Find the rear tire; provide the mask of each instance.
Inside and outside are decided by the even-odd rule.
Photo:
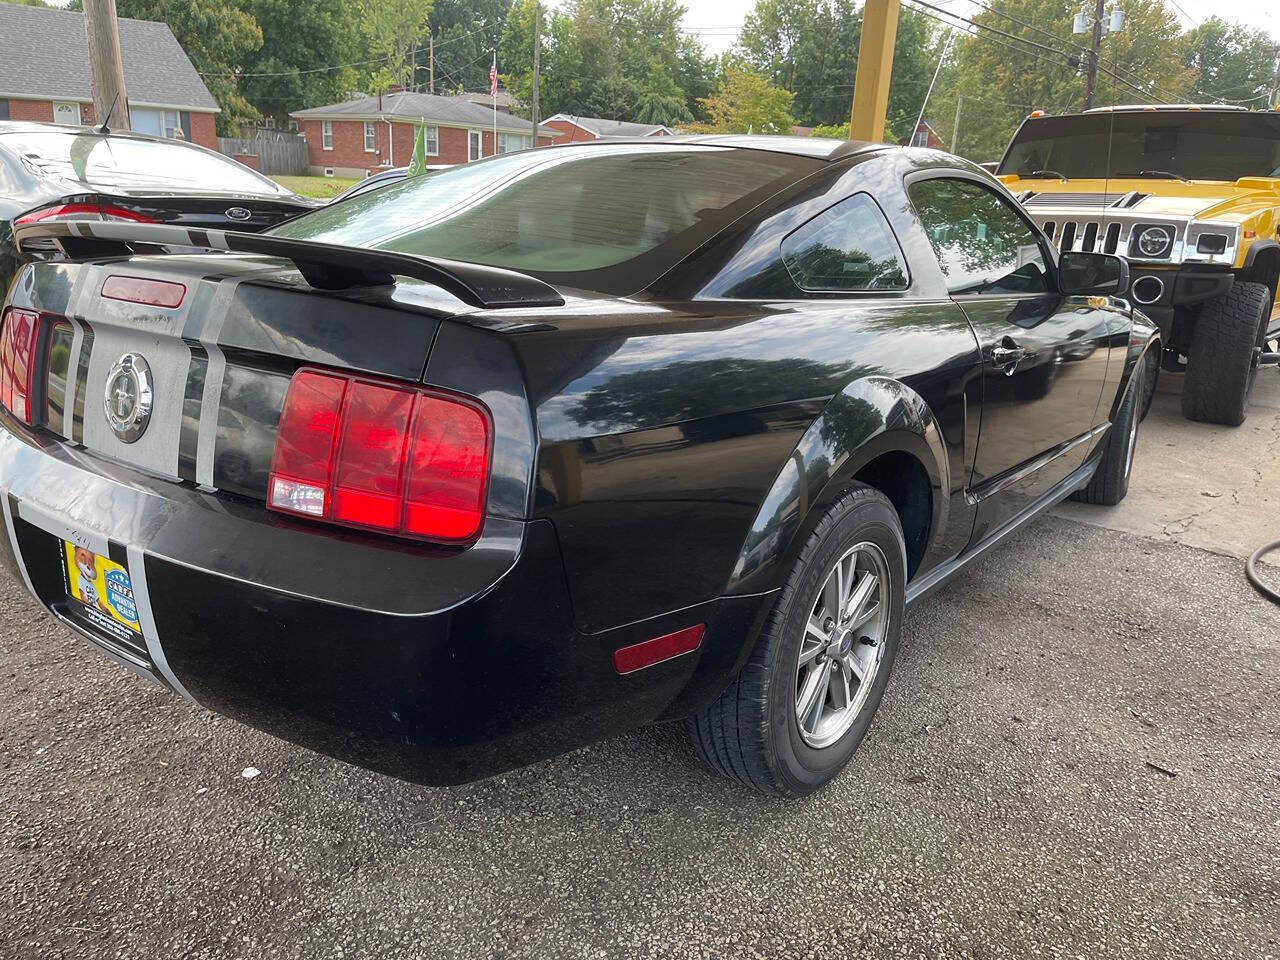
[[[865,734],[882,697],[897,652],[905,599],[906,553],[901,525],[893,505],[877,490],[859,485],[843,496],[825,514],[806,543],[763,628],[747,664],[718,699],[686,722],[695,750],[710,767],[760,792],[781,796],[799,796],[818,790],[842,771]],[[846,588],[831,586],[838,566]],[[859,601],[860,588],[868,593]]]
[[[1145,358],[1138,363],[1116,417],[1104,441],[1104,449],[1096,471],[1086,486],[1072,494],[1072,499],[1096,505],[1115,505],[1122,501],[1127,493],[1131,474],[1143,404],[1147,397],[1147,382],[1155,373],[1147,369],[1150,358]]]
[[[1225,295],[1206,302],[1202,307],[1193,327],[1182,397],[1182,410],[1185,418],[1195,421],[1235,426],[1244,422],[1250,392],[1257,372],[1259,354],[1264,341],[1272,300],[1269,288],[1263,284],[1237,281]]]

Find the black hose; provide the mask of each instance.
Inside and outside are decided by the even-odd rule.
[[[1246,575],[1255,588],[1274,603],[1280,604],[1280,592],[1265,584],[1260,577],[1257,570],[1257,563],[1266,554],[1280,549],[1280,539],[1261,547],[1251,555],[1246,564]]]

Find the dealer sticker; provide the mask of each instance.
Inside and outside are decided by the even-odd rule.
[[[82,607],[82,614],[96,627],[123,640],[138,641],[141,631],[131,579],[126,568],[108,557],[63,540],[65,581],[68,596]]]

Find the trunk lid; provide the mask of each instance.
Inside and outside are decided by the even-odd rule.
[[[264,501],[279,416],[292,374],[299,366],[316,365],[412,382],[420,381],[440,319],[427,311],[412,312],[392,303],[386,290],[319,294],[303,283],[295,271],[267,259],[230,256],[154,256],[107,263],[38,263],[19,281],[51,323],[45,347],[47,377],[43,385],[43,421],[48,430],[95,453],[163,477],[193,482]],[[181,303],[171,307],[118,298],[141,282],[158,281],[171,294],[181,285]],[[150,386],[150,412],[135,438],[120,429],[119,420]],[[135,380],[123,375],[122,364],[135,370]],[[119,402],[117,423],[107,405]],[[145,387],[136,377],[142,368]]]

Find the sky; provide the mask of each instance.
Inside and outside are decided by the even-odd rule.
[[[697,34],[709,52],[720,53],[732,47],[743,19],[755,4],[755,0],[683,0],[688,9],[684,23],[687,32]],[[1280,41],[1280,3],[1268,0],[1170,0],[1170,4],[1187,28],[1193,27],[1215,13],[1224,20],[1240,22],[1257,29],[1263,29]],[[964,0],[930,0],[934,5],[943,7],[965,16],[971,16],[978,8]]]

